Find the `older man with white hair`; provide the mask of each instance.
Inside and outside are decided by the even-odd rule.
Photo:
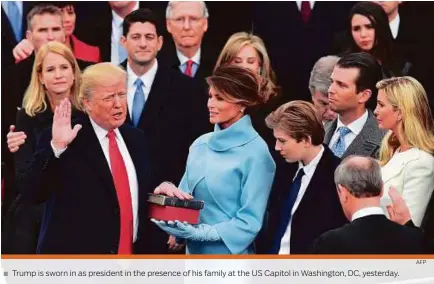
[[[168,31],[172,36],[176,50],[176,58],[167,53],[166,58],[169,64],[178,69],[187,76],[192,77],[203,78],[210,75],[212,71],[214,60],[210,59],[209,54],[205,53],[202,47],[202,43],[204,36],[208,29],[208,20],[209,14],[205,2],[201,1],[169,1],[166,12],[166,26]]]
[[[333,71],[334,67],[339,60],[339,57],[331,55],[329,56],[321,57],[315,64],[312,69],[309,81],[309,89],[312,96],[312,101],[315,107],[316,111],[318,115],[321,119],[324,125],[329,122],[334,120],[338,115],[329,108],[328,91],[332,81],[330,77]]]

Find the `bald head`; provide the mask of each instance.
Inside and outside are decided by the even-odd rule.
[[[382,191],[382,179],[380,166],[376,160],[370,157],[354,156],[350,156],[345,159],[342,162],[335,171],[335,184],[344,186],[350,193],[352,195],[357,198],[366,198],[380,196]]]

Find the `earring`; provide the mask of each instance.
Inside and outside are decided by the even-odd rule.
[[[240,108],[240,112],[243,113],[244,113],[245,108]]]

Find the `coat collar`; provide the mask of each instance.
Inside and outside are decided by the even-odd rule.
[[[254,129],[252,125],[251,120],[249,115],[246,115],[240,119],[228,128],[222,130],[217,123],[215,126],[214,130],[208,142],[208,147],[215,151],[226,151],[232,148],[238,147],[246,144],[258,136],[258,133]]]

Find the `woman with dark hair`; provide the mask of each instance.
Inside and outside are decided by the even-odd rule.
[[[394,48],[394,42],[387,16],[382,7],[375,3],[363,1],[354,5],[350,12],[348,23],[348,43],[343,49],[344,54],[359,52],[367,52],[374,56],[381,65],[383,73],[383,77],[387,77],[399,76],[407,74],[410,68],[411,64],[396,58],[396,54]]]
[[[157,187],[154,193],[185,198],[191,198],[190,193],[197,199],[204,200],[206,205],[200,213],[199,224],[194,226],[177,221],[173,222],[168,222],[153,220],[160,228],[169,234],[187,241],[186,248],[187,254],[249,254],[254,253],[253,241],[261,228],[268,199],[275,173],[275,164],[265,142],[258,134],[253,127],[248,112],[250,108],[267,102],[270,96],[263,84],[258,74],[250,70],[231,65],[222,65],[217,68],[207,80],[210,86],[208,104],[210,115],[210,122],[216,125],[213,132],[201,136],[191,145],[185,173],[178,188],[171,184],[166,182]]]

